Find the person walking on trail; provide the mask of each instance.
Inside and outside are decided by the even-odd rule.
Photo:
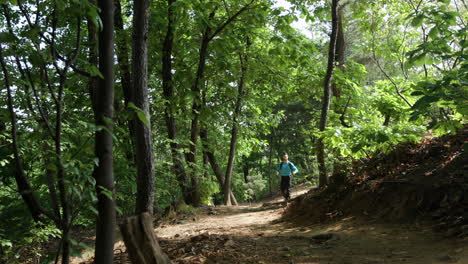
[[[291,197],[290,196],[290,189],[292,182],[292,176],[294,176],[298,171],[298,170],[293,163],[288,160],[288,155],[286,152],[281,155],[282,162],[279,163],[276,173],[277,176],[281,174],[281,192],[286,201],[289,201]]]

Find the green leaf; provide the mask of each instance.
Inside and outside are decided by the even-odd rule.
[[[421,98],[413,105],[413,109],[424,108],[431,104],[431,103],[436,102],[440,100],[440,98],[436,96],[432,96],[426,95]]]
[[[419,96],[424,95],[424,93],[420,91],[415,91],[410,94],[413,96]]]
[[[0,43],[14,43],[16,40],[17,39],[15,35],[14,35],[9,32],[0,32]]]
[[[430,31],[428,35],[429,37],[429,38],[433,39],[437,39],[439,33],[439,29],[438,26],[434,26]]]
[[[136,106],[134,103],[130,102],[128,105],[129,108],[135,111],[136,114],[140,121],[144,123],[145,125],[149,125],[149,121],[146,116],[146,115],[143,110]]]
[[[148,126],[149,124],[149,122],[144,112],[142,111],[137,111],[137,115],[140,121],[144,123],[144,124]]]
[[[88,68],[88,70],[91,76],[94,77],[98,76],[99,77],[102,79],[104,79],[104,77],[98,68],[94,65],[90,65]]]
[[[411,25],[414,27],[420,27],[422,24],[424,19],[424,15],[422,14],[421,14],[417,16],[411,21]]]

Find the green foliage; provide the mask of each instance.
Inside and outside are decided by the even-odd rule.
[[[418,141],[427,130],[438,135],[453,132],[466,123],[468,104],[466,51],[468,44],[466,33],[467,9],[458,0],[424,1],[417,7],[403,0],[347,1],[342,10],[346,46],[344,66],[335,70],[333,85],[339,93],[333,96],[327,131],[318,133],[329,34],[330,10],[329,1],[290,0],[291,9],[274,5],[272,0],[256,1],[214,37],[209,44],[204,76],[200,81],[203,106],[199,113],[201,127],[208,131],[208,149],[214,152],[222,172],[225,172],[233,125],[233,116],[243,66],[247,66],[240,116],[236,117],[239,131],[232,183],[234,193],[240,202],[260,198],[269,194],[278,190],[279,178],[274,176],[279,154],[285,150],[301,172],[294,179],[295,184],[306,182],[315,183],[318,176],[315,148],[318,136],[324,136],[328,154],[326,164],[329,171],[352,160],[390,151],[397,143]],[[73,227],[92,228],[96,218],[96,185],[93,174],[98,161],[94,155],[94,132],[108,128],[95,126],[87,77],[71,71],[65,74],[61,146],[62,164],[57,164],[54,137],[57,114],[55,105],[64,62],[59,56],[74,54],[76,43],[80,43],[73,71],[87,71],[90,76],[102,78],[102,74],[89,60],[88,22],[97,27],[103,27],[96,7],[88,1],[26,1],[25,12],[39,19],[30,26],[14,1],[5,1],[14,27],[7,28],[4,13],[0,13],[0,42],[14,89],[13,101],[18,120],[19,151],[29,180],[41,204],[51,212],[49,179],[56,179],[58,168],[63,167],[65,176],[65,195],[72,207]],[[156,162],[156,184],[155,203],[158,211],[183,199],[178,180],[172,168],[172,155],[169,144],[177,143],[182,157],[189,152],[192,113],[191,108],[198,95],[190,90],[195,80],[202,35],[208,25],[213,33],[233,14],[252,1],[246,0],[206,1],[177,0],[174,5],[174,45],[172,55],[174,97],[167,101],[162,99],[162,52],[167,26],[167,1],[152,1],[148,43],[150,113]],[[15,261],[23,248],[32,249],[38,257],[39,244],[57,236],[57,230],[49,224],[41,228],[32,223],[15,185],[10,116],[7,106],[5,89],[0,89],[0,250],[3,254],[1,261]],[[136,179],[134,143],[128,130],[128,122],[135,118],[149,126],[149,117],[131,102],[124,108],[121,71],[116,67],[115,119],[105,119],[108,126],[113,126],[115,182],[115,198],[120,218],[134,214]],[[222,197],[221,188],[210,167],[202,158],[203,146],[199,139],[195,170],[203,203],[209,204],[213,197]],[[132,1],[122,1],[124,27],[119,38],[130,50],[131,34]],[[166,104],[173,113],[178,132],[176,139],[168,140],[164,115]],[[55,5],[58,13],[54,52],[50,41],[52,14]],[[291,25],[304,18],[314,38],[309,38]],[[86,246],[72,241],[77,253]],[[23,69],[23,73],[17,68],[16,55]],[[104,189],[104,194],[112,199],[112,193]],[[1,73],[0,78],[2,88],[5,78]],[[188,207],[181,210],[189,212],[195,209]],[[183,159],[187,173],[192,173]],[[247,184],[244,175],[247,170],[248,175]]]
[[[199,179],[199,186],[200,190],[201,200],[203,204],[210,204],[213,196],[220,192],[220,188],[219,184],[211,179],[203,177]]]

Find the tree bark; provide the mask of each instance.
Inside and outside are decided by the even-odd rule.
[[[388,126],[390,124],[391,116],[389,113],[387,113],[384,115],[385,119],[383,125],[384,126]]]
[[[184,197],[184,201],[188,204],[191,202],[190,193],[188,186],[188,177],[182,160],[182,156],[179,151],[180,145],[175,141],[177,136],[177,130],[174,112],[174,87],[172,77],[172,59],[171,61],[174,35],[174,15],[173,4],[177,0],[168,0],[168,7],[167,18],[168,22],[167,26],[167,30],[163,46],[162,61],[162,72],[163,94],[165,101],[164,115],[168,136],[170,143],[171,155],[173,163],[173,168],[179,183],[180,188]]]
[[[267,172],[268,176],[269,190],[270,197],[273,194],[272,189],[272,177],[271,179],[273,172],[271,171],[272,167],[272,163],[273,151],[272,143],[273,143],[272,140],[269,144],[269,150],[268,167]]]
[[[98,5],[101,11],[101,18],[103,27],[99,34],[99,68],[104,78],[99,80],[99,88],[96,92],[96,125],[107,128],[96,131],[95,142],[95,151],[99,162],[95,171],[96,189],[98,200],[97,205],[98,215],[96,225],[95,258],[95,264],[109,264],[113,262],[113,253],[116,216],[114,200],[113,150],[112,149],[113,144],[112,133],[113,129],[112,124],[108,121],[113,119],[114,86],[114,5],[112,0],[99,0]]]
[[[330,38],[329,52],[328,56],[327,71],[325,76],[324,85],[324,95],[322,100],[322,104],[321,117],[319,125],[319,129],[322,133],[324,131],[327,125],[331,96],[331,88],[330,86],[333,74],[334,68],[336,46],[337,34],[337,29],[338,15],[337,13],[339,0],[333,0],[331,9],[332,15],[332,30]],[[323,140],[323,136],[320,136],[317,141],[317,158],[319,165],[319,187],[321,188],[326,187],[328,179],[326,166],[325,161],[325,148]]]
[[[199,205],[200,201],[200,196],[198,188],[198,183],[196,167],[196,163],[197,145],[199,133],[199,119],[201,108],[201,93],[200,84],[203,80],[206,62],[206,58],[208,54],[208,48],[210,39],[211,31],[211,27],[207,25],[203,34],[202,39],[199,55],[199,59],[197,71],[194,82],[191,89],[192,92],[195,96],[192,106],[192,111],[191,132],[190,137],[191,143],[189,149],[190,151],[187,155],[187,160],[189,164],[191,171],[191,204],[195,205]],[[210,15],[210,20],[214,17],[215,13],[213,10]]]
[[[116,43],[116,52],[120,76],[121,84],[125,106],[128,107],[129,102],[133,102],[132,78],[130,68],[129,51],[129,47],[124,29],[122,13],[120,0],[114,0],[115,10],[114,16],[114,20]],[[126,154],[127,159],[133,164],[137,163],[136,162],[135,151],[135,133],[134,129],[133,120],[128,120],[127,122],[128,130],[130,135],[129,140],[131,147]]]
[[[148,124],[143,123],[136,114],[134,117],[135,139],[137,172],[137,182],[136,215],[145,212],[153,213],[154,193],[154,156],[149,108],[149,103],[147,81],[147,67],[148,62],[147,47],[149,10],[150,0],[134,1],[132,45],[132,73],[134,93],[133,103],[144,112]]]
[[[3,53],[3,49],[0,43],[0,62],[4,80],[7,91],[7,103],[11,121],[11,129],[12,145],[15,163],[15,180],[17,185],[18,191],[21,195],[29,210],[35,222],[43,221],[43,213],[44,211],[40,205],[39,202],[32,189],[28,179],[24,171],[22,160],[19,153],[19,145],[17,135],[17,126],[16,115],[13,104],[13,100],[11,90],[11,84],[8,71],[4,60]]]
[[[244,180],[247,185],[249,182],[249,166],[246,164],[244,164],[243,168]]]
[[[231,191],[231,181],[236,151],[238,132],[238,118],[241,112],[242,101],[245,91],[245,81],[247,70],[247,57],[243,58],[242,54],[239,55],[240,60],[241,70],[241,74],[238,86],[238,93],[234,111],[232,123],[231,140],[230,145],[230,149],[226,172],[225,178],[224,189],[224,201],[225,205],[231,205],[230,195]]]
[[[335,61],[337,62],[337,66],[340,70],[344,70],[345,58],[345,50],[346,46],[344,35],[343,16],[343,12],[341,8],[337,11],[337,36],[335,50]],[[337,86],[335,82],[334,83],[333,81],[332,86],[333,95],[337,97],[341,97],[341,89]]]
[[[191,151],[187,154],[187,158],[191,171],[191,204],[197,206],[200,202],[200,194],[198,188],[198,177],[196,169],[197,145],[198,137],[200,132],[199,125],[199,120],[201,108],[201,93],[200,84],[203,80],[209,43],[227,27],[231,23],[239,16],[248,9],[248,8],[255,0],[251,0],[251,2],[247,4],[227,19],[213,31],[208,22],[202,37],[202,40],[199,55],[199,59],[197,71],[193,85],[192,84],[191,90],[195,97],[193,101],[192,108],[191,134],[190,136],[191,144],[189,148]],[[215,15],[215,9],[210,13],[208,21],[212,21]]]
[[[144,213],[137,216],[130,217],[124,220],[124,222],[119,226],[132,263],[135,264],[168,264],[172,263],[166,254],[162,250],[159,245],[157,238],[154,232],[152,217],[147,213]]]
[[[200,131],[200,138],[201,138],[204,150],[204,153],[208,159],[209,162],[217,179],[219,184],[220,184],[221,188],[224,186],[224,176],[222,170],[219,165],[216,158],[214,153],[210,150],[209,149],[207,138],[208,138],[207,131],[206,129],[202,128]],[[230,196],[231,204],[237,206],[238,204],[237,200],[231,190],[230,192]]]

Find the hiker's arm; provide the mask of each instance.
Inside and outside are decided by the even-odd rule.
[[[292,174],[294,175],[298,173],[298,170],[296,166],[292,163],[291,164],[293,168],[293,170]]]
[[[280,165],[282,164],[279,164],[276,171],[276,176],[278,176],[280,171]]]

